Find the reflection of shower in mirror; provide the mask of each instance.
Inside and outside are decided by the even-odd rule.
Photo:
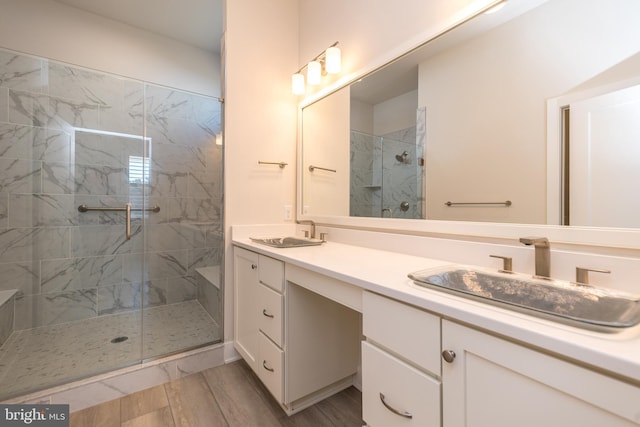
[[[403,163],[407,163],[408,161],[407,156],[408,158],[408,152],[404,150],[402,154],[395,155],[396,160],[399,162]]]

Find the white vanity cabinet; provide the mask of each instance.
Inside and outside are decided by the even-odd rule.
[[[235,248],[234,254],[234,345],[236,349],[249,365],[256,371],[259,341],[257,323],[258,319],[257,315],[258,297],[257,291],[258,287],[258,270],[259,254],[239,248]]]
[[[247,362],[271,392],[279,401],[283,401],[284,352],[283,347],[283,320],[284,262],[240,248],[235,248],[234,255],[235,287],[235,348]]]
[[[443,361],[442,371],[443,393],[443,427],[477,426],[506,427],[572,426],[599,427],[636,426],[640,424],[640,388],[575,364],[447,320],[442,320],[442,347],[444,351],[451,351],[456,355],[450,363]]]
[[[367,339],[362,342],[362,363],[363,419],[369,426],[408,426],[437,427],[441,426],[440,335],[440,318],[417,308],[368,292],[363,293],[363,333]]]
[[[353,296],[348,291],[354,287],[285,263],[279,260],[235,246],[234,250],[235,292],[235,348],[251,367],[287,413],[291,414],[303,409],[353,384],[360,358],[359,348],[361,319],[359,312],[307,289],[321,286],[347,288],[347,296]]]

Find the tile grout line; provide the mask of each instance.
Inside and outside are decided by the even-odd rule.
[[[226,414],[215,395],[210,385],[210,384],[205,375],[203,375],[201,370],[201,372],[198,372],[198,376],[199,374],[203,379],[204,380],[208,390],[211,395],[216,403],[216,404],[220,410],[220,412],[222,415],[227,426],[231,426],[232,424],[230,423]]]

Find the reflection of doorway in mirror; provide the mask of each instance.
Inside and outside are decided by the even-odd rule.
[[[640,85],[634,86],[570,103],[570,163],[569,180],[571,189],[569,199],[570,206],[569,225],[605,227],[640,227],[640,197],[638,197],[638,185],[640,179]]]

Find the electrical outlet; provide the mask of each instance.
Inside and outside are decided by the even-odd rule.
[[[292,206],[290,205],[285,205],[283,209],[284,219],[285,220],[291,220],[292,218]]]

